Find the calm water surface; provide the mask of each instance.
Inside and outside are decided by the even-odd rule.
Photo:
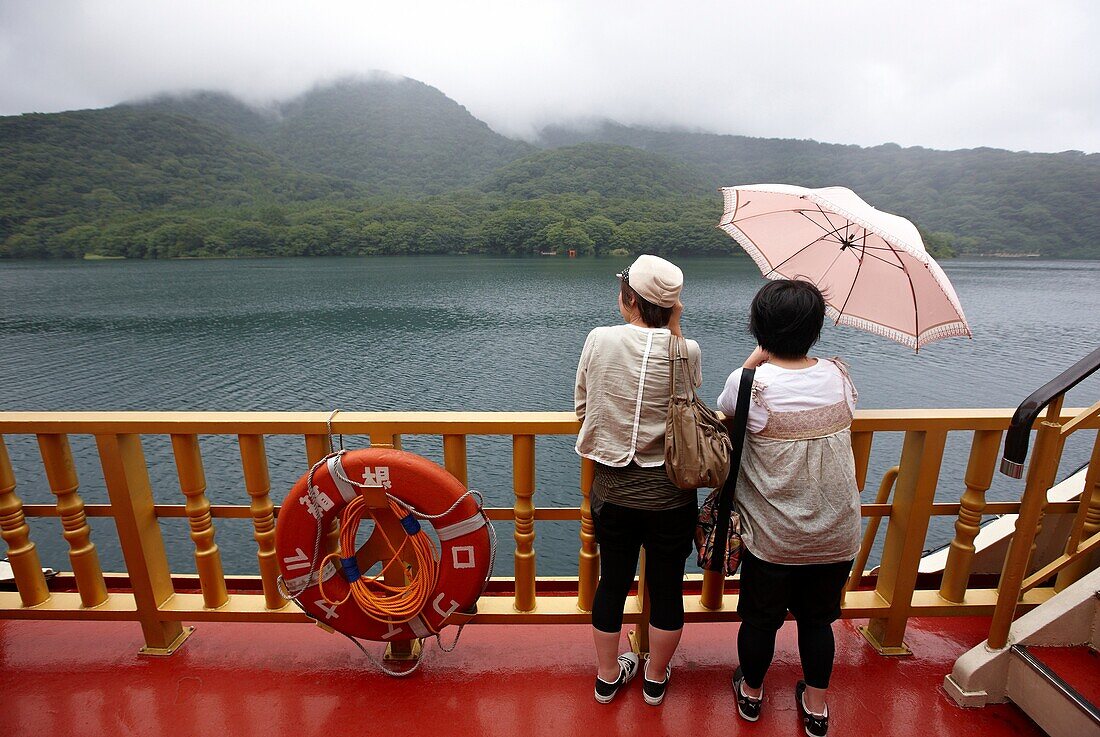
[[[576,359],[586,334],[593,326],[618,322],[615,273],[630,259],[498,259],[473,256],[221,261],[0,263],[0,410],[570,410]],[[848,358],[865,408],[1010,407],[1097,345],[1100,320],[1100,262],[953,260],[944,263],[975,332],[974,340],[950,339],[914,354],[894,343],[844,327],[826,327],[818,353]],[[686,276],[684,328],[703,347],[704,396],[712,405],[726,377],[754,347],[745,327],[748,302],[763,280],[748,258],[680,260]],[[538,439],[536,504],[576,506],[579,464],[569,437]],[[470,485],[483,490],[494,507],[512,505],[510,437],[469,440]],[[201,441],[212,503],[247,504],[236,446],[230,438],[208,437]],[[539,522],[536,541],[540,574],[575,573],[578,540],[576,523]],[[32,437],[8,437],[21,495],[26,503],[53,502]],[[217,535],[229,573],[256,573],[255,547],[248,521],[221,520]],[[149,437],[144,442],[158,504],[182,504],[167,437]],[[274,498],[278,500],[305,469],[301,440],[272,438],[268,448]],[[91,437],[71,438],[84,497],[91,504],[107,499]],[[958,501],[970,438],[950,436],[938,494],[942,501]],[[68,570],[67,549],[55,519],[31,523],[45,565]],[[185,520],[162,521],[173,569],[184,573],[195,568]],[[871,499],[883,472],[897,461],[901,437],[887,434],[875,439],[865,501]],[[93,535],[106,570],[125,570],[111,521],[93,519]],[[1100,394],[1100,377],[1093,377],[1070,395],[1070,405],[1091,404]],[[1086,461],[1089,437],[1072,441],[1062,468],[1066,473]],[[439,438],[407,439],[404,447],[441,461]],[[998,476],[989,499],[1017,498],[1023,484]],[[933,521],[928,548],[949,542],[953,518]],[[511,528],[502,525],[498,574],[510,574]],[[364,438],[345,438],[349,447],[367,444]]]

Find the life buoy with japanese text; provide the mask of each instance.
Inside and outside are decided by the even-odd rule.
[[[402,450],[370,448],[333,454],[302,477],[290,491],[279,512],[276,525],[276,549],[283,587],[317,622],[352,636],[378,641],[401,641],[437,635],[444,626],[459,623],[472,611],[489,575],[492,553],[489,523],[479,503],[451,473],[423,457]],[[336,566],[325,552],[325,536],[348,505],[359,496],[363,487],[383,490],[396,507],[409,510],[409,516],[400,521],[408,534],[430,517],[437,541],[436,578],[422,608],[409,618],[380,617],[364,611],[350,594],[354,577],[361,575],[353,559],[342,559],[343,566]],[[386,545],[400,546],[404,542],[392,541],[387,536]],[[374,536],[384,532],[376,525]],[[311,473],[314,489],[308,488]],[[322,542],[317,544],[319,528]]]

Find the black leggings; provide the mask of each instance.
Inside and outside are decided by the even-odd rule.
[[[737,640],[739,661],[747,686],[759,689],[773,658],[776,635],[789,611],[797,622],[798,648],[805,681],[812,688],[828,689],[835,653],[832,624],[840,615],[840,604],[843,588],[851,569],[852,561],[823,564],[795,565],[780,565],[761,560],[745,549],[743,553],[738,613],[742,619]]]
[[[686,559],[691,552],[698,512],[696,503],[668,510],[640,510],[605,502],[593,514],[596,537],[599,545],[601,577],[594,597],[592,616],[593,627],[603,632],[618,633],[621,629],[625,602],[634,579],[641,546],[646,548],[646,581],[651,603],[650,625],[662,630],[679,630],[684,624],[683,581]]]

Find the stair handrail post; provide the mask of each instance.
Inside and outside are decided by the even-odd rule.
[[[997,603],[993,614],[987,646],[995,650],[1005,648],[1034,547],[1048,491],[1054,483],[1065,439],[1061,431],[1061,411],[1066,393],[1100,368],[1100,346],[1033,393],[1020,404],[1013,416],[1006,436],[1000,471],[1013,478],[1022,478],[1032,430],[1040,413],[1046,410],[1046,416],[1038,427],[1032,461],[1028,469],[1027,478],[1014,533],[1010,541],[998,587]]]

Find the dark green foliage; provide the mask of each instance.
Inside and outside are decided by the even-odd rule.
[[[416,195],[438,193],[477,183],[500,166],[537,150],[531,145],[503,137],[437,89],[408,78],[380,76],[353,78],[315,88],[289,101],[259,111],[228,96],[210,92],[159,98],[142,105],[151,109],[165,109],[218,125],[269,149],[301,169],[370,184],[377,191]]]
[[[502,167],[492,174],[481,187],[486,191],[501,193],[510,197],[526,199],[552,194],[577,193],[592,193],[607,197],[656,199],[686,195],[702,195],[706,193],[698,173],[678,162],[634,148],[601,144],[588,143],[539,152]]]
[[[766,182],[790,183],[810,187],[844,185],[878,208],[904,216],[951,241],[958,253],[1036,253],[1051,257],[1100,258],[1100,155],[1071,151],[1051,155],[990,149],[941,151],[890,144],[869,148],[804,141],[652,130],[608,123],[591,130],[548,128],[542,133],[546,145],[560,146],[592,141],[630,146],[666,156],[694,168],[707,188]]]
[[[179,115],[128,109],[111,109],[0,118],[0,255],[79,255],[89,225],[125,218],[133,213],[213,206],[246,206],[268,201],[298,202],[366,193],[358,184],[294,170],[269,153],[228,135],[225,131]]]
[[[722,206],[715,189],[722,184],[782,181],[814,186],[843,183],[877,206],[917,221],[932,255],[985,252],[1037,252],[1050,256],[1100,257],[1100,155],[1024,154],[990,150],[944,152],[884,146],[874,148],[657,131],[608,125],[591,132],[547,130],[546,141],[561,147],[545,151],[498,135],[436,89],[411,80],[345,81],[261,110],[215,92],[163,98],[102,110],[0,118],[0,257],[76,257],[92,254],[139,258],[354,254],[447,253],[532,254],[573,249],[580,253],[739,254],[737,245],[714,227]]]

